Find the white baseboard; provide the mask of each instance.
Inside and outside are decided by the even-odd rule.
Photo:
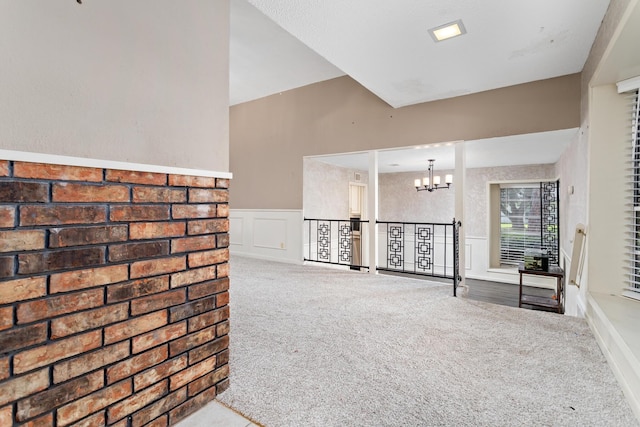
[[[627,324],[619,324],[631,321],[637,326],[640,312],[637,302],[629,301],[622,297],[603,294],[599,295],[589,294],[587,303],[586,316],[587,321],[598,343],[621,387],[636,417],[640,420],[640,346],[631,347],[628,343],[635,343],[640,342],[640,331],[636,328],[629,328]]]

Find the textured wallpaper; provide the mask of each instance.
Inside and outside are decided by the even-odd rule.
[[[488,219],[488,184],[492,183],[509,181],[516,182],[519,180],[548,180],[557,178],[553,164],[545,165],[530,165],[468,169],[466,176],[467,190],[465,202],[465,216],[466,236],[471,237],[487,237]]]
[[[360,182],[368,183],[368,173],[330,165],[314,159],[304,158],[303,163],[303,203],[304,217],[309,218],[334,219],[347,219],[349,215],[349,182],[355,182],[355,172],[359,173],[361,177]]]
[[[422,177],[423,173],[410,172],[379,174],[379,221],[425,222],[451,222],[455,215],[455,194],[457,190],[455,182],[450,189],[437,190],[430,193],[425,191],[417,192],[413,184],[415,179]],[[555,179],[560,175],[553,164],[533,165],[468,169],[466,175],[465,219],[466,235],[470,237],[486,237],[488,225],[488,183],[524,180],[544,180]],[[354,180],[354,170],[333,166],[311,159],[304,159],[304,215],[309,218],[342,219],[348,217],[348,183]],[[437,170],[436,174],[444,180],[444,175],[454,171],[448,170]],[[561,179],[561,199],[566,193],[566,184]],[[368,173],[359,171],[362,176],[361,182],[367,182]],[[566,178],[571,181],[578,181],[578,178]],[[575,175],[580,176],[581,172],[576,170]]]
[[[443,189],[432,192],[423,191],[417,192],[414,186],[414,180],[423,177],[425,173],[415,172],[407,173],[388,173],[379,175],[379,219],[383,221],[426,222],[453,222],[455,206],[455,184],[449,189]],[[443,182],[445,175],[454,171],[437,170],[435,175],[440,175]]]

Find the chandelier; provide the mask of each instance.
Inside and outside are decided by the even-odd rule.
[[[450,188],[450,186],[453,182],[453,176],[450,174],[445,175],[445,185],[447,186],[441,185],[441,181],[440,176],[433,176],[434,164],[435,160],[429,158],[428,175],[421,180],[417,178],[414,182],[417,191],[427,191],[431,192],[438,189]]]

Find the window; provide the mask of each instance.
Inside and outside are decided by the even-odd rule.
[[[524,253],[526,249],[543,249],[549,254],[549,263],[558,265],[559,241],[558,212],[558,182],[538,182],[540,183],[500,184],[500,264],[514,265],[524,261]]]
[[[631,215],[631,230],[632,236],[630,248],[630,262],[629,287],[622,294],[635,299],[640,299],[640,126],[639,122],[640,110],[640,103],[638,99],[638,90],[631,92],[631,103],[632,107],[631,120],[631,148],[630,152],[632,173],[630,174],[633,194],[633,199]]]

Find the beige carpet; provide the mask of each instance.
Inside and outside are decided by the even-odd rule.
[[[287,426],[632,426],[638,425],[612,373],[584,320],[554,314],[494,305],[450,296],[451,286],[417,280],[336,270],[313,266],[300,266],[233,257],[231,263],[231,387],[218,399],[246,416],[268,427]]]

